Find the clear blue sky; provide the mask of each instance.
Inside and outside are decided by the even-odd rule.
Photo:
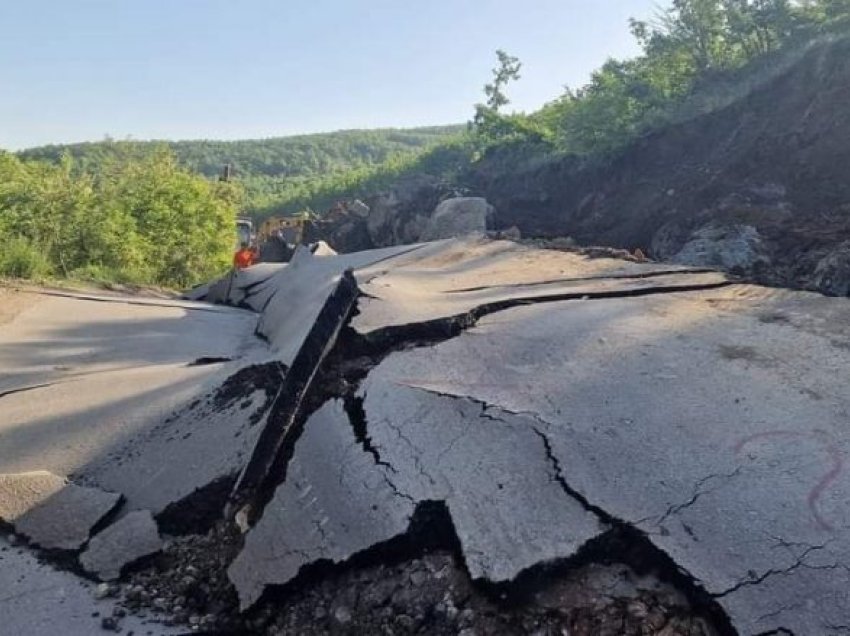
[[[494,64],[496,48],[502,48],[523,60],[522,80],[509,89],[513,109],[530,111],[559,95],[564,85],[579,86],[608,56],[631,56],[637,51],[626,24],[630,16],[647,17],[655,12],[655,0],[0,0],[0,148],[15,149],[48,143],[132,137],[138,139],[251,138],[365,127],[401,127],[466,122]]]

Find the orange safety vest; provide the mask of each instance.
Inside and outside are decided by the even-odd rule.
[[[250,267],[254,264],[254,260],[255,256],[253,250],[246,248],[245,249],[241,249],[234,254],[234,266],[239,269],[244,269]]]

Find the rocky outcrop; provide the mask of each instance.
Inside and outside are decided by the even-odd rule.
[[[494,215],[494,208],[484,198],[474,197],[458,197],[445,200],[439,204],[431,216],[426,226],[418,238],[423,241],[430,241],[457,237],[473,233],[484,233],[491,226]]]
[[[346,253],[417,242],[428,225],[431,213],[441,200],[452,194],[448,186],[435,177],[425,174],[415,174],[401,179],[389,189],[369,198],[365,202],[357,199],[338,203],[317,223],[309,228],[306,239],[309,243],[324,239],[337,252]]]
[[[366,224],[371,247],[382,247],[416,242],[427,226],[431,213],[444,197],[451,191],[436,178],[429,175],[414,175],[399,182],[390,190],[368,199],[369,212]]]
[[[850,235],[850,147],[844,141],[850,133],[850,111],[843,106],[850,100],[850,37],[816,45],[804,53],[793,53],[770,74],[751,81],[749,92],[720,108],[693,115],[648,134],[614,156],[592,160],[552,154],[549,149],[527,144],[497,146],[459,177],[458,187],[492,204],[492,228],[499,232],[515,227],[525,240],[571,237],[579,245],[601,245],[664,260],[724,269],[763,284],[819,290],[832,295],[847,295],[845,243]],[[457,193],[430,175],[407,176],[387,192],[367,200],[368,216],[351,214],[337,224],[328,242],[339,252],[401,244],[463,233],[469,227],[459,219],[455,228],[442,226],[452,215],[443,207],[432,220],[431,211]],[[470,226],[481,229],[480,215]]]
[[[431,175],[419,174],[403,179],[390,189],[369,199],[367,203],[357,200],[337,204],[310,232],[308,239],[312,241],[325,240],[335,251],[345,253],[459,236],[476,232],[483,233],[493,226],[495,210],[485,199],[478,197],[457,197],[458,192]],[[513,228],[512,233],[518,236],[520,230]]]
[[[817,263],[812,281],[814,287],[831,295],[850,297],[850,239],[824,257]]]
[[[348,253],[370,249],[372,245],[365,219],[357,216],[350,216],[326,223],[321,223],[311,237],[311,242],[321,240],[328,244],[337,252]]]
[[[670,256],[669,260],[682,264],[720,269],[743,274],[755,271],[757,267],[768,262],[764,241],[755,227],[748,225],[725,225],[712,223],[693,232],[678,252]]]

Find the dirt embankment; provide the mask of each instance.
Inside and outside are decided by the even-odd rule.
[[[7,287],[0,283],[0,326],[9,323],[23,311],[39,301],[39,297],[33,294],[25,292],[15,288]]]
[[[572,236],[581,243],[640,249],[654,257],[722,267],[768,284],[817,289],[836,295],[850,295],[850,130],[850,37],[811,49],[795,64],[744,98],[720,110],[648,135],[605,165],[581,166],[572,157],[547,161],[498,155],[482,161],[470,176],[469,186],[496,206],[498,227],[518,226],[526,236]]]
[[[492,151],[451,185],[426,174],[411,174],[386,192],[366,199],[365,214],[328,215],[311,240],[324,239],[342,253],[418,241],[437,203],[459,195],[485,197],[495,208],[495,230],[517,227],[525,238],[570,237],[580,244],[639,250],[655,259],[726,270],[764,284],[816,290],[836,296],[850,296],[850,122],[850,37],[815,44],[804,52],[790,52],[759,74],[752,71],[734,91],[726,90],[724,107],[672,124],[642,138],[608,161],[589,162],[572,157],[552,157],[540,149],[510,146]],[[743,95],[732,100],[731,92]]]

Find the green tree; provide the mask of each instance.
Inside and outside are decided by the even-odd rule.
[[[485,85],[484,91],[487,98],[486,107],[496,112],[502,107],[510,103],[504,91],[505,87],[512,81],[516,81],[520,79],[521,62],[515,57],[508,54],[502,50],[497,50],[496,53],[499,65],[492,71],[494,78],[492,83]]]
[[[747,60],[777,49],[794,33],[796,21],[793,9],[789,0],[724,0],[724,9],[726,16],[729,42],[735,48],[742,59]]]
[[[70,154],[74,158],[73,169],[75,174],[86,173],[98,175],[110,161],[141,160],[164,145],[172,151],[180,165],[214,179],[220,175],[223,164],[233,164],[237,180],[245,186],[244,204],[248,211],[257,211],[274,204],[282,192],[293,192],[307,182],[324,180],[329,175],[369,167],[376,167],[400,155],[418,156],[428,152],[434,145],[451,139],[462,131],[463,126],[437,126],[413,129],[358,130],[257,140],[156,142],[112,141],[34,148],[17,153],[19,157],[28,160],[43,160],[58,164],[63,154]],[[286,207],[285,196],[278,201]]]
[[[850,26],[850,0],[802,0],[799,14],[809,27],[822,31],[830,31],[838,29],[844,29]]]
[[[659,13],[653,21],[647,22],[631,20],[632,31],[649,56],[665,57],[674,52],[685,52],[690,58],[696,72],[700,73],[725,67],[729,60],[729,45],[726,35],[726,17],[721,0],[673,0],[672,7]]]
[[[511,102],[504,91],[509,83],[520,79],[521,62],[515,57],[508,54],[502,50],[496,50],[498,64],[492,71],[493,81],[484,86],[484,93],[487,98],[485,104],[476,104],[472,127],[479,139],[485,144],[523,132],[527,123],[522,115],[504,116],[499,110]]]

